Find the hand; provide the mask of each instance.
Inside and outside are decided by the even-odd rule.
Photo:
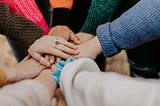
[[[71,9],[73,4],[73,0],[50,0],[50,3],[53,8],[66,8]]]
[[[56,56],[61,58],[66,59],[70,57],[72,56],[70,55],[75,55],[79,53],[76,51],[77,47],[76,45],[72,44],[61,38],[56,37],[52,36],[47,35],[49,36],[44,36],[41,38],[37,40],[32,44],[28,50],[28,51],[31,56],[42,64],[48,67],[50,66],[50,62],[41,55],[46,54],[48,54]]]
[[[29,59],[29,56],[28,56],[18,64],[17,65],[12,67],[8,67],[4,68],[4,70],[7,76],[7,81],[8,83],[15,82],[21,80],[27,79],[31,79],[35,77],[41,72],[42,72],[42,70],[46,67],[42,65],[38,62],[32,58]]]
[[[46,69],[42,71],[37,78],[34,79],[38,81],[42,84],[42,85],[46,87],[51,97],[53,97],[55,90],[57,86],[55,81],[53,77],[52,76],[52,71],[50,69]]]
[[[94,35],[86,33],[79,32],[79,33],[76,34],[76,35],[80,41],[82,43],[83,43],[90,40],[94,37],[96,37]]]
[[[49,30],[51,31],[47,34],[50,35],[62,38],[66,40],[66,41],[70,41],[74,43],[75,44],[80,44],[80,41],[79,40],[72,31],[73,30],[69,30],[71,29],[66,26],[65,26],[60,25],[56,26]]]
[[[77,55],[72,55],[73,57],[78,58],[88,58],[95,59],[99,53],[100,54],[102,51],[102,49],[99,41],[97,37],[94,37],[94,38],[81,44],[78,46],[78,50],[79,54]]]
[[[50,63],[51,65],[56,63],[61,60],[61,58],[51,55],[45,54],[45,59],[47,59]]]

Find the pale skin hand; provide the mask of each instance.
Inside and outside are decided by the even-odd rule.
[[[42,73],[42,70],[46,67],[44,66],[43,66],[38,62],[35,60],[31,58],[30,60],[28,55],[27,57],[18,64],[16,66],[8,67],[4,67],[3,69],[6,74],[7,78],[7,82],[10,83],[15,82],[26,79],[30,79],[35,78],[41,71]]]
[[[82,43],[83,43],[90,40],[95,37],[94,35],[86,33],[80,32],[76,34],[76,35],[80,41]]]
[[[58,25],[50,29],[50,33],[49,31],[48,35],[59,37],[65,39],[67,41],[71,42],[76,45],[80,44],[80,41],[76,35],[75,37],[75,35],[71,29],[66,26],[62,25]],[[61,61],[61,58],[56,56],[50,55],[45,55],[45,58],[49,60],[47,61],[50,61],[51,65],[52,64],[59,61],[60,59]]]
[[[41,38],[37,40],[32,44],[28,50],[28,51],[31,56],[42,64],[48,67],[51,65],[49,61],[44,57],[43,58],[43,54],[48,54],[60,57],[64,59],[66,59],[70,57],[72,56],[70,55],[74,55],[78,54],[77,50],[76,52],[77,46],[73,44],[68,42],[65,40],[64,39],[52,36],[47,35],[49,36],[44,36]],[[56,41],[58,41],[58,44],[56,44]]]
[[[102,52],[102,48],[98,39],[97,36],[95,37],[90,40],[83,43],[78,46],[78,50],[79,54],[77,55],[73,55],[73,57],[78,58],[88,58],[95,59],[99,53],[100,54]]]

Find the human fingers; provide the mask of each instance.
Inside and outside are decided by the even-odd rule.
[[[29,54],[37,61],[41,63],[41,64],[46,66],[49,67],[50,66],[50,62],[45,58],[39,54],[35,52],[31,51],[33,50],[28,49]]]
[[[77,49],[77,46],[61,38],[56,38],[55,43],[55,44],[59,45],[57,44],[62,44],[69,47],[73,49]]]
[[[75,44],[79,45],[81,43],[79,38],[76,36],[75,35],[75,34],[71,32],[70,35],[70,40]]]
[[[64,52],[68,54],[78,54],[78,51],[70,48],[64,45],[60,44],[54,46],[55,48]]]
[[[56,63],[62,59],[59,57],[56,58]]]
[[[52,72],[54,72],[56,67],[56,64],[52,64],[51,67]]]
[[[50,48],[46,51],[44,52],[46,52],[57,57],[62,57],[60,58],[66,59],[72,56],[62,51],[55,48],[56,47],[52,47]]]
[[[30,56],[31,55],[27,55],[21,62],[23,62],[29,60]]]
[[[51,55],[49,55],[49,60],[51,64],[55,63],[55,56]]]
[[[47,54],[45,54],[45,60],[46,58],[49,62],[49,55]]]

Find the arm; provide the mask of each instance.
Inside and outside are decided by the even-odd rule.
[[[119,52],[120,52],[121,49],[128,49],[133,48],[148,41],[155,40],[153,39],[158,39],[160,36],[160,13],[159,15],[160,7],[159,8],[160,3],[159,0],[142,0],[139,2],[134,6],[115,20],[113,22],[104,24],[99,26],[97,29],[97,33],[98,39],[99,39],[105,56],[110,56],[114,55]]]
[[[59,1],[55,0],[50,0],[50,3],[53,8],[54,8],[53,13],[53,26],[60,25],[64,25],[68,26],[70,21],[71,9],[72,9],[73,1],[74,0],[57,0]]]
[[[90,9],[89,10],[87,17],[83,26],[81,30],[81,32],[89,33],[95,35],[96,35],[96,29],[98,26],[99,25],[100,25],[107,22],[111,21],[111,19],[115,11],[120,3],[121,0],[92,0]]]
[[[137,79],[122,75],[114,73],[107,73],[101,72],[96,64],[93,60],[82,58],[84,59],[79,59],[73,62],[66,64],[61,74],[61,85],[60,85],[62,92],[65,96],[68,105],[71,106],[78,106],[76,105],[85,106],[108,106],[106,105],[113,106],[148,106],[152,105],[153,106],[157,106],[157,104],[160,104],[159,98],[160,92],[159,93],[160,85],[159,86],[160,81],[159,80],[155,80]]]
[[[1,72],[1,82],[3,77],[4,78],[6,83],[3,84],[9,83],[13,83],[21,80],[30,79],[34,78],[40,74],[45,67],[40,64],[40,63],[35,60],[31,58],[29,60],[29,56],[27,57],[19,63],[17,65],[8,67],[4,67],[0,70]]]
[[[40,74],[36,79],[32,80],[26,80],[13,84],[4,86],[0,91],[0,101],[1,99],[0,105],[5,106],[9,106],[15,104],[13,105],[20,106],[50,106],[51,104],[51,99],[54,94],[55,90],[57,86],[55,80],[53,79],[51,74],[52,74],[51,70],[47,69],[48,70],[45,70],[41,73]]]
[[[16,13],[12,12],[9,8],[9,6],[4,3],[0,2],[0,33],[4,35],[5,35],[12,40],[17,42],[18,43],[27,51],[28,47],[37,39],[41,37],[43,33],[43,30],[31,21],[27,19],[24,18]]]

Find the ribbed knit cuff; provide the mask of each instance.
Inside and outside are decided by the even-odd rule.
[[[7,77],[5,73],[1,68],[0,71],[0,87],[1,87],[7,83]]]
[[[53,11],[53,26],[60,25],[64,25],[68,26],[69,24],[71,12],[72,11],[66,8],[55,8]]]
[[[98,23],[97,25],[98,20],[88,16],[87,19],[86,19],[84,24],[81,30],[79,31],[83,32],[88,33],[95,35],[96,35],[96,29],[98,25]]]
[[[113,41],[112,40],[112,36],[110,30],[110,23],[105,23],[107,24],[100,25],[97,29],[97,35],[102,47],[104,55],[107,57],[110,57],[120,52],[120,50],[115,46]]]

